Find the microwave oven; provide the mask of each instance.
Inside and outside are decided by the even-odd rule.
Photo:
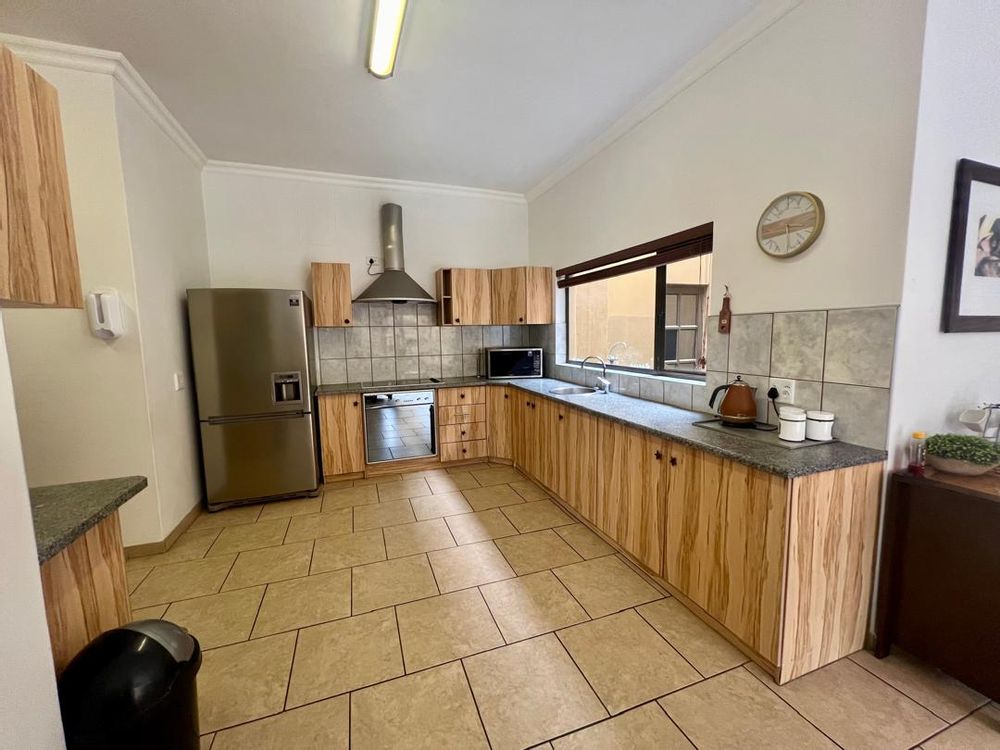
[[[486,348],[486,370],[487,378],[494,379],[519,378],[541,378],[543,374],[543,349],[535,347],[521,347],[517,348],[509,347]]]

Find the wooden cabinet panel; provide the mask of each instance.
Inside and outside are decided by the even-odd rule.
[[[526,268],[526,309],[525,322],[531,324],[548,324],[553,323],[553,288],[554,282],[553,269],[549,267],[533,267]]]
[[[539,405],[545,401],[532,393],[518,392],[515,399],[517,414],[516,422],[515,455],[515,463],[533,478],[543,481],[540,475],[542,438],[543,434],[541,421],[544,408],[540,412]]]
[[[505,324],[514,325],[527,323],[527,269],[523,267],[493,269],[491,273],[492,323],[496,325]]]
[[[10,306],[82,307],[82,295],[57,92],[54,87],[5,47],[0,45],[0,205],[0,303]]]
[[[513,425],[515,408],[512,398],[512,390],[505,386],[489,386],[487,392],[488,454],[492,457],[510,460],[514,460],[513,443]]]
[[[598,441],[598,418],[577,409],[553,402],[552,409],[555,415],[553,444],[556,448],[556,479],[552,487],[556,494],[592,523],[595,515],[594,500],[596,496]]]
[[[663,506],[667,459],[669,444],[664,440],[635,429],[607,421],[601,424],[599,430],[597,501],[595,505],[595,524],[657,575],[661,573],[665,514]]]
[[[491,323],[491,304],[490,273],[488,269],[456,269],[451,269],[451,302],[452,318],[441,323],[468,325],[487,325]]]
[[[318,327],[342,327],[351,325],[352,311],[352,303],[350,265],[345,263],[312,263],[312,293],[314,309],[314,324]]]
[[[439,443],[448,443],[463,442],[471,440],[485,440],[487,437],[487,422],[474,422],[476,423],[464,424],[444,425],[440,427]]]
[[[472,440],[472,441],[449,443],[442,443],[440,446],[440,454],[441,460],[446,462],[453,461],[487,457],[487,440]]]
[[[439,426],[474,423],[475,422],[486,422],[486,408],[485,404],[471,404],[460,406],[443,406],[438,408],[438,420]]]
[[[324,477],[334,477],[339,475],[363,471],[365,466],[363,410],[361,394],[332,394],[321,396],[317,399],[320,411],[320,427],[323,471]]]
[[[437,403],[439,407],[448,406],[459,406],[469,404],[486,404],[486,386],[475,386],[473,387],[445,388],[437,390]]]

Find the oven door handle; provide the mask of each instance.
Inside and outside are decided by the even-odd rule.
[[[433,401],[429,406],[430,424],[430,448],[433,454],[437,454],[436,437],[436,420],[435,411],[436,405]]]

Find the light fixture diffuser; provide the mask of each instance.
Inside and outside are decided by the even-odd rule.
[[[369,54],[368,69],[376,78],[385,79],[393,76],[404,16],[408,0],[374,0],[374,11]]]

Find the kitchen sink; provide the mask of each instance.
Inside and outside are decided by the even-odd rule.
[[[579,386],[574,385],[572,386],[563,386],[551,388],[548,393],[555,395],[578,395],[599,393],[601,392],[591,387]]]

